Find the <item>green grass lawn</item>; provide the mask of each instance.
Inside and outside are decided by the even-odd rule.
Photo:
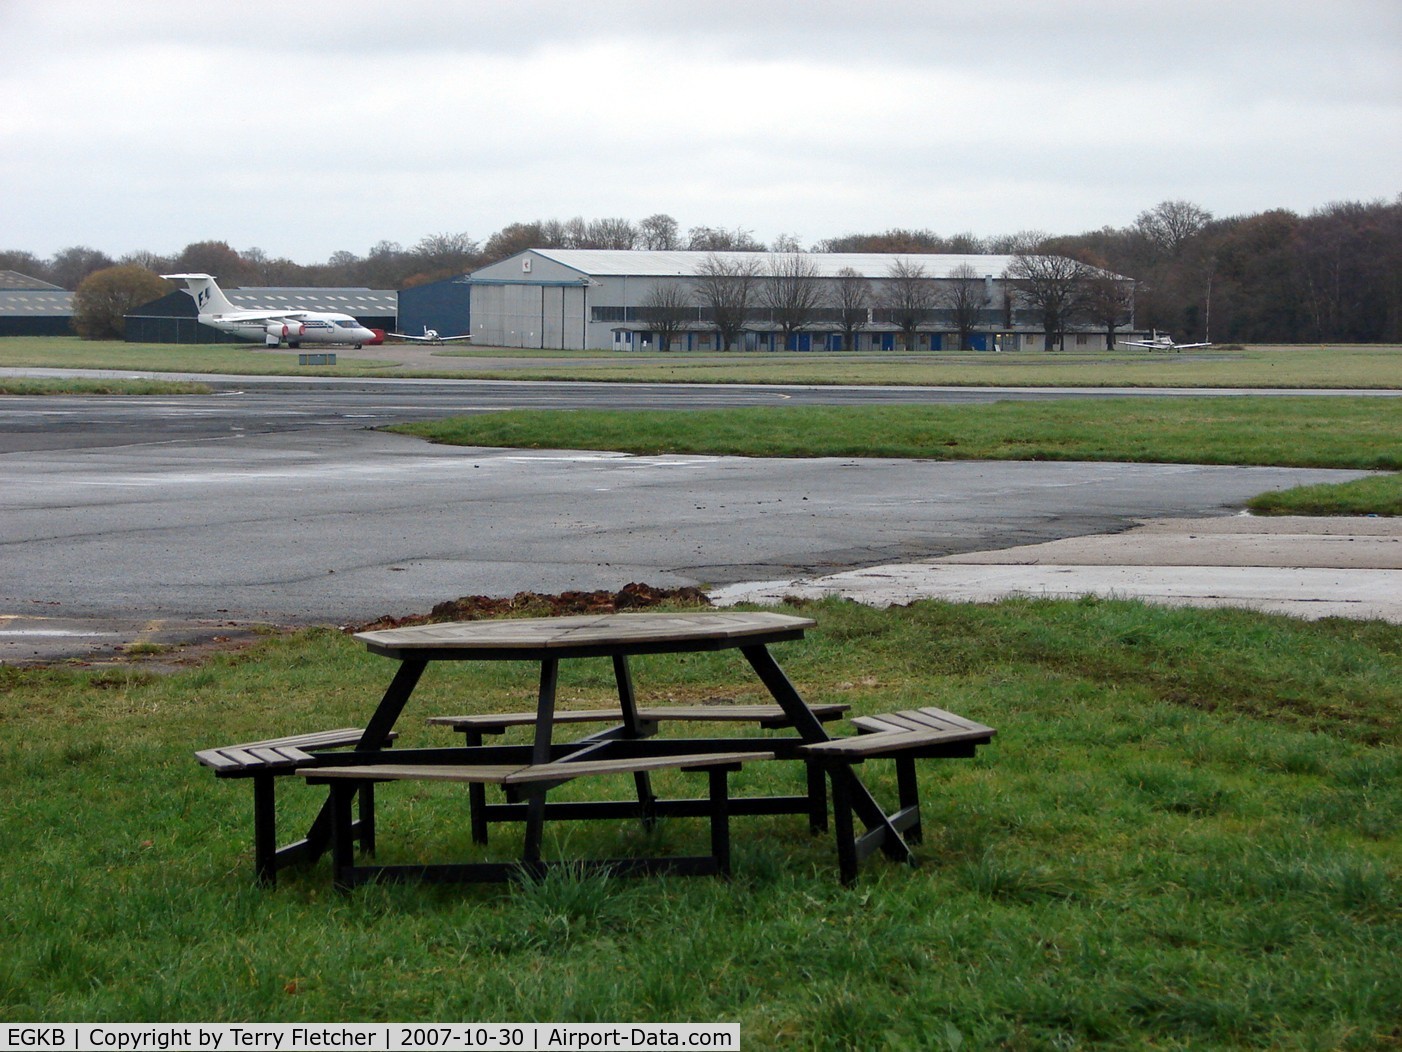
[[[22,378],[0,376],[0,395],[101,395],[105,394],[144,395],[208,394],[213,390],[208,384],[194,382],[135,379],[80,379]]]
[[[616,450],[643,454],[686,453],[761,456],[858,456],[1012,460],[1088,460],[1402,469],[1402,399],[1360,397],[1301,398],[1233,397],[1229,398],[1084,399],[963,406],[809,406],[686,411],[508,411],[399,426],[393,429],[439,442],[465,445]]]
[[[804,607],[820,627],[774,651],[806,697],[850,703],[855,714],[934,703],[997,727],[998,737],[975,758],[921,764],[926,836],[916,870],[870,859],[855,889],[838,885],[831,841],[810,836],[801,816],[735,819],[735,880],[552,878],[534,887],[367,887],[343,897],[330,891],[328,865],[284,873],[275,892],[251,887],[250,787],[216,780],[191,757],[196,748],[363,721],[393,668],[331,629],[267,639],[254,650],[161,678],[131,668],[0,669],[0,825],[6,833],[0,880],[0,1018],[20,1020],[399,1020],[740,1021],[745,1048],[1149,1048],[1374,1049],[1402,1045],[1402,741],[1402,628],[1375,622],[1306,622],[1245,612],[1174,610],[1121,601],[1022,601],[980,606],[926,602],[887,612],[834,601]],[[474,849],[466,834],[461,787],[401,784],[379,793],[382,861],[510,857],[519,827],[495,826],[492,848]],[[401,724],[404,745],[446,742],[424,715],[528,707],[536,670],[505,663],[432,669]],[[634,669],[641,701],[760,700],[760,689],[734,653],[640,659]],[[558,824],[546,850],[578,856],[697,850],[706,837],[701,821],[670,820],[648,839],[629,823]],[[562,668],[562,705],[598,706],[611,692],[611,668],[601,660]],[[752,764],[736,779],[741,792],[793,789],[802,779],[786,765]],[[284,782],[285,828],[307,820],[315,792]],[[872,761],[861,772],[884,800],[895,792],[888,765]],[[672,789],[696,785],[674,772]]]
[[[667,354],[605,351],[559,352],[485,347],[438,352],[441,368],[409,359],[405,345],[388,344],[359,352],[337,349],[338,365],[314,368],[317,374],[348,376],[431,376],[640,382],[1046,386],[1365,388],[1402,388],[1402,346],[1366,345],[1217,348],[1201,354],[1169,354],[1148,351],[971,353],[951,352],[857,354],[789,353]],[[298,367],[296,351],[266,352],[252,344],[184,345],[83,341],[75,337],[11,337],[0,339],[0,366],[139,369],[237,374],[305,375],[311,367]]]

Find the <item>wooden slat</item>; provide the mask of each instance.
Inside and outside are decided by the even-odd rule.
[[[298,764],[310,761],[314,759],[312,754],[294,746],[283,746],[276,751],[282,756],[284,762],[294,764]]]
[[[977,724],[973,721],[942,710],[930,708],[922,708],[913,710],[903,710],[898,715],[919,725],[936,729],[970,729],[981,725]]]
[[[649,706],[638,709],[639,719],[652,722],[678,721],[755,722],[782,720],[786,715],[780,706],[772,704],[738,705],[701,704],[686,706]],[[536,723],[536,712],[503,713],[429,717],[426,722],[431,725],[449,726],[456,730],[531,725]],[[556,710],[553,719],[557,723],[622,721],[622,712],[617,709],[601,710]],[[809,706],[819,718],[838,716],[851,707],[843,703],[823,703]]]
[[[660,722],[669,720],[688,721],[749,722],[769,721],[787,718],[781,706],[774,704],[734,705],[701,704],[688,706],[660,706],[639,708],[639,718]],[[823,703],[808,706],[819,717],[839,715],[849,709],[849,705],[841,703]]]
[[[501,783],[510,775],[520,770],[522,765],[464,765],[408,764],[404,765],[368,765],[341,767],[314,767],[298,769],[295,774],[313,778],[376,780],[406,780]]]
[[[992,728],[949,712],[934,708],[921,709],[854,717],[852,722],[865,731],[878,733],[898,729],[917,731],[959,732],[967,730],[992,733]]]
[[[531,711],[504,713],[430,717],[425,721],[431,725],[445,725],[457,730],[469,728],[479,729],[535,724],[538,713]],[[619,709],[603,710],[557,710],[554,714],[554,722],[559,723],[619,721],[623,718]]]
[[[200,763],[211,768],[220,769],[232,768],[241,766],[237,761],[224,755],[221,749],[210,749],[196,752],[195,756]]]
[[[892,723],[881,717],[869,716],[859,716],[852,719],[852,723],[865,733],[881,733],[905,729],[899,725]]]
[[[702,767],[774,758],[772,753],[756,752],[725,752],[591,761],[557,761],[538,765],[434,764],[415,764],[314,767],[299,769],[296,774],[311,778],[469,782],[512,784],[567,779],[589,775],[601,775],[678,768]]]
[[[874,756],[931,745],[965,741],[988,740],[994,733],[991,728],[977,727],[960,730],[934,731],[894,731],[866,734],[802,746],[800,752],[822,755],[841,755]]]
[[[220,751],[228,758],[234,761],[241,766],[245,767],[260,766],[263,762],[259,757],[243,748],[239,747],[226,747]]]
[[[666,769],[699,767],[773,759],[773,753],[753,752],[725,752],[716,753],[572,762],[568,760],[525,766],[505,780],[510,784],[594,775],[637,772]]]
[[[309,759],[309,750],[345,747],[357,744],[363,733],[363,729],[351,727],[275,738],[199,751],[194,754],[201,764],[219,770],[232,770],[301,763]],[[396,738],[398,733],[391,733],[390,738]]]

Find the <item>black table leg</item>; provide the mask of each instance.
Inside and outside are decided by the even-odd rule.
[[[831,740],[821,722],[812,712],[764,645],[741,647],[742,652],[806,743]],[[849,765],[840,765],[833,768],[831,774],[835,797],[839,789],[839,781],[850,802],[850,807],[870,831],[881,830],[881,848],[887,856],[897,861],[913,864],[915,856],[901,835]]]
[[[537,714],[532,759],[532,764],[544,764],[550,761],[554,709],[558,679],[558,659],[544,659],[541,664]],[[542,786],[528,790],[527,810],[523,859],[527,864],[538,863],[541,859],[542,839],[546,792]]]
[[[359,751],[382,749],[389,740],[390,733],[428,663],[423,660],[403,660],[400,665],[355,748]],[[331,840],[332,804],[329,793],[328,798],[318,813],[307,833],[301,858],[308,863],[314,862],[326,852]]]
[[[619,654],[612,657],[624,727],[628,738],[640,738],[645,736],[641,730],[637,712],[636,697],[626,655]],[[635,786],[645,828],[652,828],[656,820],[652,807],[655,797],[650,784],[650,775],[646,772],[636,772],[634,776]]]

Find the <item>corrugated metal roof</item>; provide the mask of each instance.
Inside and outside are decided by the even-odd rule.
[[[0,290],[50,290],[61,291],[62,287],[12,270],[0,270]]]
[[[350,314],[393,315],[397,313],[397,293],[393,290],[375,290],[364,288],[268,287],[244,287],[224,290],[226,297],[237,307],[248,309],[289,310],[307,310]]]
[[[726,261],[758,260],[762,269],[767,269],[770,259],[779,254],[764,252],[722,252],[564,249],[532,249],[538,255],[593,276],[695,276],[703,261],[713,256]],[[1000,277],[1014,257],[1008,255],[842,253],[803,253],[803,259],[812,264],[819,277],[835,277],[840,269],[849,268],[866,278],[887,278],[892,265],[898,260],[923,267],[927,277],[946,279],[955,268],[967,264],[980,276]]]
[[[9,316],[71,316],[73,293],[68,291],[20,290],[0,290],[0,315]]]

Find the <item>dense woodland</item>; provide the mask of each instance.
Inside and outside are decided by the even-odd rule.
[[[0,269],[14,270],[74,290],[87,275],[123,263],[155,272],[210,272],[230,286],[352,286],[398,289],[459,274],[530,248],[671,249],[801,252],[950,253],[1043,253],[1060,255],[1135,279],[1135,324],[1165,330],[1183,339],[1246,342],[1402,342],[1402,195],[1392,202],[1340,202],[1302,216],[1284,209],[1222,219],[1187,201],[1165,201],[1141,213],[1132,225],[1071,235],[1028,232],[987,238],[966,232],[945,237],[925,228],[843,235],[806,246],[788,234],[765,246],[744,229],[697,226],[683,232],[674,218],[661,213],[643,219],[547,220],[510,224],[481,241],[465,233],[431,235],[408,248],[389,240],[376,244],[363,256],[341,250],[320,264],[302,264],[252,248],[236,250],[223,241],[194,242],[172,257],[142,250],[114,259],[96,249],[75,245],[46,260],[26,251],[0,251]],[[1095,320],[1094,289],[1087,287],[1076,308],[1084,322]]]

